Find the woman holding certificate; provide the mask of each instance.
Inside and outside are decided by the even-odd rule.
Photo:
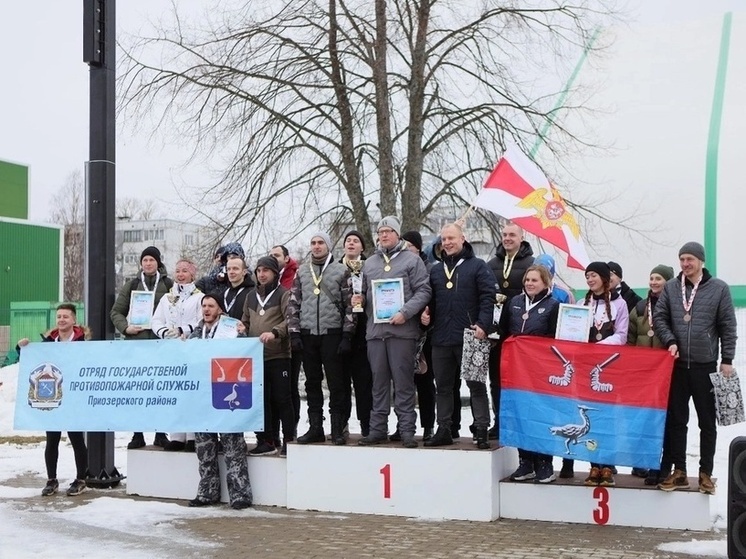
[[[126,339],[157,339],[151,324],[154,311],[163,296],[167,294],[173,285],[173,281],[167,276],[167,272],[161,260],[161,254],[158,248],[151,245],[142,251],[140,260],[141,270],[139,275],[123,285],[110,312],[110,318],[117,331]],[[145,447],[144,433],[134,433],[132,439],[128,445],[128,449],[135,449]],[[157,433],[153,445],[164,447],[169,442],[165,433]]]
[[[553,298],[550,290],[551,278],[547,268],[540,265],[530,265],[523,277],[523,293],[515,296],[503,306],[499,327],[502,341],[511,336],[528,335],[554,337],[558,316],[559,302]],[[552,456],[518,448],[519,456],[519,468],[509,477],[515,481],[526,481],[533,480],[539,483],[550,483],[556,480],[552,463]]]
[[[591,262],[586,269],[585,274],[589,290],[586,295],[583,304],[593,308],[593,321],[589,334],[589,342],[610,345],[626,345],[629,326],[629,313],[626,303],[617,290],[612,291],[610,286],[611,270],[608,264],[604,262]],[[614,486],[613,465],[591,463],[591,471],[585,481],[585,485],[593,485]]]

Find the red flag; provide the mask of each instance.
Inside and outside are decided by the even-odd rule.
[[[537,166],[515,146],[509,145],[502,157],[486,181],[473,205],[486,209],[514,222],[530,233],[548,242],[568,254],[567,263],[569,267],[583,270],[590,262],[580,234],[580,227],[557,190]]]

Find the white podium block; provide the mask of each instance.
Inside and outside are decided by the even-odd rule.
[[[626,475],[615,475],[616,487],[602,487],[584,486],[583,481],[587,472],[576,472],[577,477],[571,480],[559,480],[550,484],[502,481],[500,485],[500,517],[505,518],[604,525],[709,531],[712,527],[710,506],[712,497],[698,493],[696,478],[690,478],[690,486],[694,489],[665,492],[651,486],[645,486],[642,479]]]
[[[151,497],[191,500],[195,498],[199,481],[197,453],[177,452],[167,452],[155,447],[140,449],[127,451],[126,490],[127,494]],[[285,459],[278,456],[247,456],[254,505],[287,506],[287,464]],[[224,457],[221,453],[218,458],[221,484],[221,502],[228,502]]]
[[[431,519],[452,519],[482,521],[492,521],[499,517],[499,480],[514,470],[518,462],[515,449],[476,450],[471,441],[465,441],[448,447],[405,449],[399,443],[362,447],[357,445],[358,437],[352,437],[346,446],[288,444],[288,508],[337,512],[419,517]]]

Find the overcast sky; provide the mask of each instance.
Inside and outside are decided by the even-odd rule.
[[[88,154],[88,67],[82,61],[82,0],[48,1],[42,2],[4,2],[0,8],[0,66],[2,73],[0,92],[0,159],[28,165],[30,169],[30,220],[45,221],[49,212],[48,199],[74,170],[81,169]],[[190,153],[187,146],[163,145],[161,141],[149,139],[146,132],[134,137],[126,127],[119,126],[117,140],[117,195],[144,198],[154,196],[160,199],[173,198],[173,185],[184,179],[183,163]],[[746,0],[629,0],[627,6],[631,19],[644,24],[655,24],[718,15],[726,11],[746,9]],[[133,34],[170,7],[170,0],[120,0],[117,5],[118,35],[124,30]],[[212,2],[208,0],[179,0],[178,4],[185,14],[197,14]],[[188,174],[193,179],[199,179],[199,172],[194,170]]]

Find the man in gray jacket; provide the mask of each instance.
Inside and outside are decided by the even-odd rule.
[[[689,418],[689,398],[693,399],[700,427],[700,450],[699,491],[706,494],[714,494],[715,486],[711,479],[716,445],[716,415],[712,384],[709,375],[717,370],[719,350],[722,354],[720,372],[726,377],[732,376],[737,336],[735,312],[728,285],[710,274],[704,267],[705,253],[703,246],[695,242],[688,242],[678,251],[682,273],[667,282],[656,306],[652,326],[661,341],[676,358],[671,383],[661,473],[668,473],[673,462],[674,470],[658,487],[665,491],[689,488],[686,467],[687,426]]]
[[[406,242],[400,239],[400,225],[397,217],[387,216],[380,221],[377,231],[379,242],[376,252],[366,260],[363,269],[363,294],[353,296],[353,305],[357,301],[364,303],[368,319],[366,336],[368,356],[372,372],[373,385],[372,392],[373,400],[369,434],[359,441],[359,445],[374,445],[388,441],[388,417],[390,413],[390,393],[392,379],[394,384],[394,408],[398,417],[402,445],[407,448],[417,448],[417,443],[414,438],[416,426],[415,397],[415,385],[413,371],[413,360],[420,335],[419,314],[431,298],[428,272],[423,262],[418,256],[406,249]],[[398,280],[404,304],[388,318],[377,317],[374,305],[375,280]],[[379,315],[385,314],[381,304],[378,309]],[[388,293],[396,293],[397,287]]]

